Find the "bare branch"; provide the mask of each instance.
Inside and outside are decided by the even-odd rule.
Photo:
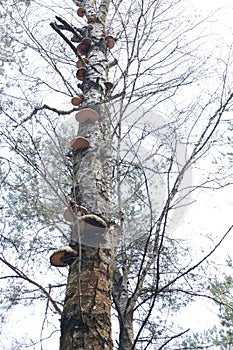
[[[5,259],[0,257],[0,260],[12,270],[21,278],[30,283],[38,287],[45,295],[52,304],[55,310],[60,314],[62,314],[62,310],[59,307],[56,302],[51,296],[49,292],[42,286],[40,284],[33,280],[21,271],[16,267],[14,266]]]
[[[50,25],[63,39],[70,47],[77,56],[77,50],[73,43],[65,36],[57,26],[55,22],[51,22]]]

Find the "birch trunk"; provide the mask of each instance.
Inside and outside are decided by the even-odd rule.
[[[90,148],[86,150],[73,152],[73,166],[74,180],[72,192],[76,204],[84,206],[90,214],[96,215],[107,223],[107,228],[102,228],[85,223],[85,228],[83,233],[83,222],[77,219],[73,224],[70,246],[78,251],[79,258],[70,266],[63,312],[61,319],[61,327],[60,350],[71,350],[91,349],[100,350],[104,349],[109,350],[113,349],[111,330],[111,305],[113,258],[112,230],[109,224],[111,211],[110,201],[111,197],[111,131],[107,106],[100,103],[105,97],[106,90],[104,83],[107,78],[107,50],[105,36],[105,21],[108,10],[109,1],[102,1],[97,14],[92,23],[93,28],[84,34],[93,40],[87,55],[89,62],[81,88],[85,96],[82,108],[90,108],[98,112],[100,119],[94,123],[88,121],[80,124],[78,136],[82,136],[88,139],[90,143]],[[95,12],[92,1],[83,1],[78,4],[85,8],[87,18]]]

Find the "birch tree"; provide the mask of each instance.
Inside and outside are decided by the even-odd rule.
[[[195,205],[195,192],[221,190],[232,183],[227,159],[222,161],[222,155],[229,147],[227,139],[232,131],[227,124],[232,102],[231,63],[231,49],[220,59],[217,51],[211,54],[212,46],[208,49],[210,38],[205,26],[210,19],[192,16],[192,11],[180,1],[74,1],[56,2],[49,4],[42,1],[28,6],[16,3],[11,18],[21,25],[22,31],[15,39],[20,47],[26,48],[27,65],[7,67],[8,81],[3,90],[2,99],[1,145],[3,152],[1,159],[2,202],[1,261],[4,268],[2,277],[3,287],[2,302],[4,311],[13,308],[24,302],[27,310],[31,307],[43,310],[40,321],[41,329],[38,341],[29,335],[12,345],[48,348],[59,338],[60,350],[79,349],[175,349],[190,329],[176,321],[178,311],[196,298],[211,299],[211,295],[204,287],[206,283],[206,271],[211,271],[211,264],[219,247],[231,235],[231,226],[223,225],[222,231],[212,234],[211,243],[207,240],[194,249],[192,239],[185,234],[191,225],[183,226],[184,215]],[[195,231],[196,217],[191,221]],[[213,43],[220,40],[211,35]]]

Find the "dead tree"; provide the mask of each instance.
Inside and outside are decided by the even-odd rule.
[[[104,102],[112,85],[107,79],[107,51],[113,47],[114,39],[106,33],[105,24],[109,1],[102,1],[96,14],[92,0],[78,3],[77,15],[86,18],[86,26],[82,28],[75,28],[59,17],[56,18],[58,22],[51,23],[52,28],[64,39],[77,56],[77,70],[76,75],[78,84],[77,95],[72,98],[71,103],[75,106],[80,106],[80,110],[76,113],[76,118],[79,123],[79,133],[75,139],[71,140],[73,167],[73,182],[70,206],[67,210],[67,214],[72,222],[72,233],[69,248],[58,250],[51,258],[51,263],[57,256],[56,265],[70,265],[66,294],[61,320],[61,335],[60,350],[83,349],[112,349],[111,322],[111,302],[113,269],[114,229],[110,219],[111,208],[110,204],[111,190],[111,129],[108,108]],[[66,36],[67,30],[72,36],[72,41]]]

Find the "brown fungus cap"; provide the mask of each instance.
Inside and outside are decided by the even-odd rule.
[[[104,82],[104,84],[107,90],[111,90],[113,87],[113,83],[108,81]]]
[[[70,141],[70,146],[75,150],[84,150],[89,148],[90,147],[90,143],[88,139],[80,136],[79,136],[75,138]]]
[[[90,23],[87,25],[87,27],[90,31],[91,30],[95,27]]]
[[[72,105],[77,106],[79,106],[81,104],[82,100],[79,96],[73,96],[71,100]]]
[[[110,35],[109,35],[105,37],[106,43],[107,41],[107,46],[110,50],[115,46],[115,42],[114,38]]]
[[[81,7],[79,7],[77,11],[77,15],[80,17],[84,17],[85,13],[85,8]]]
[[[81,43],[82,43],[89,46],[92,44],[92,39],[88,37],[86,37],[82,39]]]
[[[101,218],[98,216],[94,214],[86,214],[88,215],[84,215],[79,219],[85,221],[87,224],[98,227],[102,228],[106,228],[107,226],[106,222]]]
[[[85,43],[86,42],[81,42],[77,47],[77,53],[81,55],[82,56],[86,56],[87,53],[90,47],[90,45]]]
[[[95,17],[95,15],[93,14],[91,15],[87,18],[88,23],[92,23],[94,21]]]
[[[82,67],[78,69],[76,75],[77,79],[81,81],[85,80],[84,79],[85,74],[87,70],[85,67]]]
[[[85,95],[81,93],[78,95],[81,100],[82,103],[85,97]]]
[[[50,261],[51,265],[59,267],[65,267],[69,265],[74,261],[78,254],[77,251],[73,250],[71,247],[67,246],[66,246],[64,247],[63,247],[54,252],[50,257]]]
[[[70,207],[68,208],[64,211],[63,215],[66,220],[70,222],[73,222],[75,218],[74,214],[71,208]]]
[[[88,213],[88,210],[83,206],[75,204],[77,203],[72,202],[70,207],[69,207],[65,210],[63,215],[66,220],[70,222],[73,222],[75,220],[76,216],[79,216],[84,215]]]
[[[86,209],[85,207],[81,205],[77,205],[74,201],[70,201],[70,204],[73,211],[75,213],[78,215],[84,215],[88,213],[87,207]]]
[[[81,59],[83,60],[79,59],[76,63],[76,67],[78,68],[85,67],[86,64],[88,64],[89,60],[88,58],[84,57]]]
[[[75,106],[79,106],[83,101],[85,97],[85,95],[81,93],[76,96],[73,96],[71,100],[71,103]]]
[[[99,120],[99,114],[94,110],[90,108],[84,108],[82,109],[76,113],[75,117],[77,121],[79,121],[81,123],[88,121],[90,121],[94,123]]]

